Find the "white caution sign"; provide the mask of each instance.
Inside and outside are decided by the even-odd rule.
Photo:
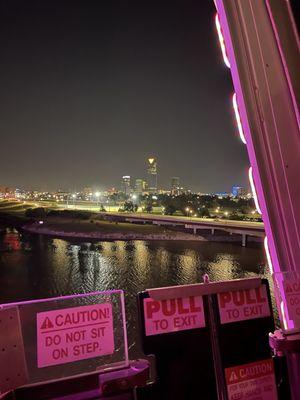
[[[203,305],[203,300],[201,296],[192,296],[185,298],[180,298],[160,301],[149,298],[145,298],[143,303],[144,307],[145,329],[146,336],[147,336],[192,329],[205,327],[205,321]]]
[[[114,350],[113,318],[112,311],[112,305],[108,303],[91,305],[43,312],[37,314],[37,354],[38,368],[67,363],[70,362],[112,354]]]
[[[269,305],[266,286],[262,285],[257,288],[219,293],[218,296],[218,300],[221,324],[266,317],[271,315],[270,307]]]
[[[276,385],[273,362],[272,359],[268,359],[260,361],[242,365],[225,369],[226,385],[227,383],[228,400],[236,400],[240,399],[247,400],[278,400]]]

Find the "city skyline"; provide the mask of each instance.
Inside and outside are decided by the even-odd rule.
[[[58,187],[52,190],[46,190],[36,187],[27,187],[23,186],[15,187],[7,185],[0,185],[0,198],[5,197],[5,194],[20,193],[69,193],[70,195],[82,193],[88,193],[94,196],[98,193],[100,194],[119,193],[123,193],[127,195],[138,194],[168,194],[173,196],[177,196],[181,194],[192,194],[218,196],[233,196],[233,197],[247,194],[247,196],[252,195],[250,186],[233,185],[225,191],[203,192],[205,191],[194,191],[187,187],[174,185],[173,184],[174,179],[180,179],[180,177],[170,177],[170,182],[168,186],[158,188],[156,192],[149,190],[148,183],[147,181],[139,178],[135,178],[125,175],[127,176],[123,176],[118,186],[112,186],[104,187],[103,185],[87,186],[82,186],[74,188],[68,188]]]
[[[0,182],[0,194],[5,189],[46,192],[52,192],[67,191],[71,193],[91,191],[92,192],[98,191],[105,192],[112,190],[123,192],[127,194],[134,192],[137,193],[142,191],[152,193],[156,193],[169,191],[172,194],[177,194],[185,192],[208,194],[229,193],[227,194],[234,193],[234,190],[244,190],[249,191],[249,184],[244,187],[239,184],[233,183],[230,187],[225,190],[217,190],[213,192],[207,192],[199,190],[193,190],[181,182],[185,180],[178,176],[169,176],[169,182],[165,185],[161,185],[158,179],[160,170],[158,166],[159,161],[155,155],[153,155],[144,159],[144,169],[131,175],[123,175],[121,176],[117,185],[111,185],[105,186],[99,182],[94,185],[87,183],[76,188],[63,187],[47,190],[49,189],[20,185],[17,187],[10,187],[12,186]],[[143,186],[144,190],[140,190]]]
[[[190,190],[204,192],[225,191],[234,184],[247,185],[248,160],[244,146],[236,139],[238,135],[231,103],[232,87],[230,75],[222,61],[214,23],[214,2],[179,1],[173,2],[171,8],[166,1],[159,4],[131,1],[124,4],[114,1],[108,3],[92,2],[82,8],[82,1],[44,1],[40,4],[30,0],[26,2],[16,0],[5,3],[0,18],[2,33],[0,40],[3,60],[0,67],[1,92],[0,97],[1,112],[0,127],[2,134],[2,154],[0,162],[0,183],[15,186],[31,186],[51,191],[59,187],[80,187],[101,184],[106,187],[119,185],[120,177],[126,174],[134,176],[150,153],[159,159],[159,186],[167,186],[171,176],[180,176]]]

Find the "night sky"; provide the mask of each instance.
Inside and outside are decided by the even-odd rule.
[[[247,185],[248,161],[245,148],[238,137],[231,105],[232,86],[230,72],[223,64],[215,30],[213,0],[149,1],[84,0],[80,1],[62,0],[0,0],[0,128],[1,136],[0,185],[53,190],[58,188],[76,190],[89,186],[102,188],[120,185],[121,175],[131,175],[135,178],[145,178],[145,158],[151,155],[158,156],[159,186],[169,188],[171,176],[179,176],[184,187],[203,192],[229,191],[233,184]]]

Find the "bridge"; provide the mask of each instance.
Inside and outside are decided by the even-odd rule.
[[[151,224],[161,226],[183,227],[192,230],[195,235],[202,230],[210,231],[213,236],[216,231],[222,231],[230,234],[241,235],[242,245],[246,247],[248,236],[264,238],[265,236],[264,224],[260,222],[226,220],[222,219],[200,218],[173,216],[147,214],[143,213],[139,214],[117,213],[109,213],[108,215],[113,216],[119,220],[134,223],[138,223]]]

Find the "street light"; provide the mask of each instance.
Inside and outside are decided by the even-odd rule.
[[[190,211],[189,207],[186,207],[185,210],[187,214],[187,217],[189,215],[189,211]]]
[[[75,209],[75,204],[76,194],[72,194],[73,201],[73,205]]]

